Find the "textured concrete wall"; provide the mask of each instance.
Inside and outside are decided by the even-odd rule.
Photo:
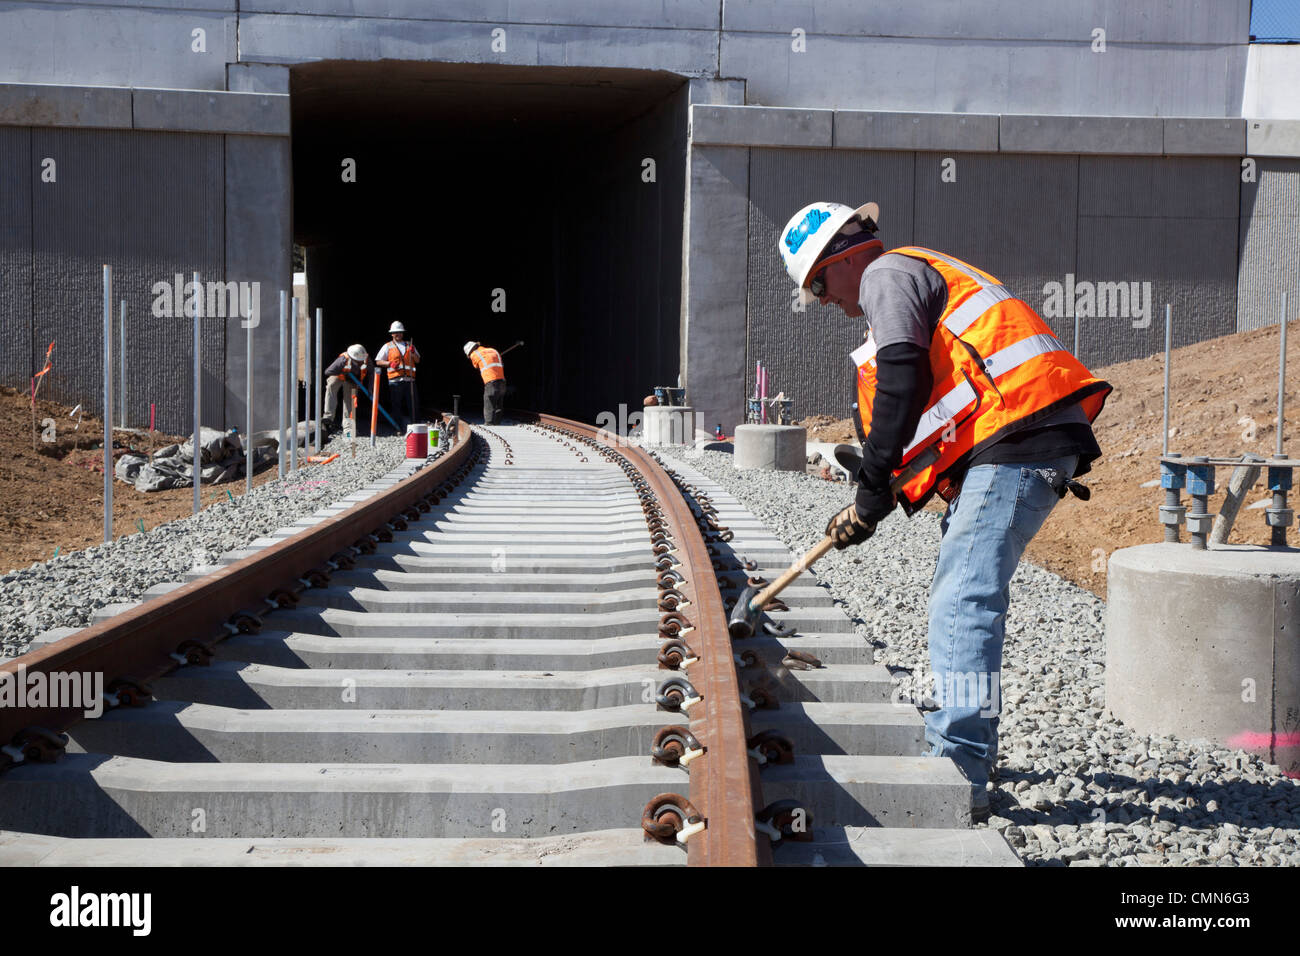
[[[127,425],[147,426],[150,403],[157,405],[157,426],[166,431],[188,432],[192,422],[193,319],[154,315],[154,284],[199,271],[203,280],[261,281],[262,326],[255,331],[261,412],[256,427],[268,427],[275,412],[275,289],[288,283],[290,239],[288,193],[290,186],[287,139],[118,130],[0,127],[0,316],[8,344],[0,369],[4,383],[24,387],[42,363],[46,346],[55,340],[54,368],[41,388],[45,396],[102,413],[102,264],[112,264],[116,351],[118,302],[127,301]],[[238,318],[203,319],[203,421],[210,426],[244,425],[244,331]],[[44,159],[54,159],[55,182],[41,181]]]
[[[780,228],[798,208],[818,198],[856,205],[873,199],[881,204],[881,236],[887,248],[914,243],[951,253],[989,271],[1040,312],[1067,346],[1074,341],[1073,309],[1062,307],[1059,316],[1048,315],[1050,283],[1076,283],[1076,302],[1085,282],[1150,284],[1150,313],[1108,314],[1109,296],[1095,316],[1080,319],[1080,356],[1094,366],[1153,353],[1163,347],[1163,304],[1173,303],[1178,345],[1228,333],[1236,328],[1236,247],[1237,161],[1222,158],[1100,157],[754,148],[750,153],[749,185],[747,362],[742,376],[732,376],[728,388],[752,395],[755,358],[769,367],[769,394],[782,390],[796,399],[796,414],[846,414],[853,395],[848,353],[862,340],[866,321],[846,319],[837,307],[809,306],[803,314],[792,309],[791,286],[776,249]],[[945,169],[955,172],[955,181],[944,181]]]
[[[278,396],[276,384],[279,365],[278,310],[279,289],[288,289],[291,282],[292,224],[289,198],[292,186],[289,140],[285,137],[225,136],[225,274],[228,281],[260,282],[260,322],[252,330],[254,355],[253,430],[275,427],[278,422]],[[225,424],[245,430],[247,365],[246,356],[248,330],[235,320],[226,324]]]
[[[706,430],[720,424],[728,435],[744,420],[743,383],[745,356],[741,343],[745,340],[747,275],[745,235],[747,231],[749,183],[749,150],[741,147],[691,147],[689,152],[684,231],[683,303],[681,313],[681,368],[687,403],[697,409]]]
[[[223,162],[221,137],[185,134],[40,128],[30,131],[32,163],[24,163],[31,206],[31,275],[28,376],[39,367],[48,341],[57,341],[53,369],[42,391],[51,398],[102,412],[102,263],[114,268],[113,302],[128,301],[128,422],[147,425],[150,401],[159,405],[159,429],[188,430],[192,406],[192,319],[153,316],[153,284],[198,270],[204,278],[218,278],[223,272]],[[204,323],[203,338],[205,421],[220,422],[222,414],[225,340],[219,320]],[[41,182],[41,160],[55,159],[56,182]]]
[[[1256,182],[1241,184],[1239,235],[1239,274],[1237,290],[1238,327],[1241,331],[1279,322],[1282,292],[1289,293],[1289,311],[1292,318],[1300,313],[1300,159],[1258,159]]]
[[[33,351],[31,310],[32,304],[31,182],[31,129],[0,126],[0,328],[4,331],[5,347],[0,349],[0,383],[22,387],[37,370],[32,364]]]

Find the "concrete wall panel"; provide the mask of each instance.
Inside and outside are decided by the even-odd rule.
[[[278,307],[280,289],[292,290],[291,160],[289,139],[255,136],[227,136],[224,143],[225,217],[225,260],[227,281],[260,282],[259,324],[252,329],[254,354],[254,430],[273,428],[278,424],[278,394],[276,386],[279,364]],[[224,322],[226,378],[224,396],[228,425],[246,428],[246,350],[248,329],[238,320]]]
[[[31,172],[33,240],[33,326],[31,363],[35,364],[51,338],[57,342],[54,367],[47,386],[49,397],[99,413],[102,405],[102,264],[114,266],[113,304],[124,298],[128,304],[128,423],[147,426],[149,402],[158,404],[160,430],[189,431],[191,401],[179,397],[192,394],[192,319],[153,315],[154,284],[197,269],[209,280],[222,276],[223,184],[221,138],[195,135],[39,128],[32,133],[32,155],[57,159],[57,182],[41,183],[38,168]],[[224,332],[219,323],[208,321],[203,330],[205,422],[219,423],[223,415]]]
[[[0,349],[0,383],[23,388],[39,367],[32,364],[32,274],[31,209],[32,170],[31,133],[29,129],[0,127],[0,327],[4,335],[4,348]]]
[[[814,110],[717,106],[696,104],[691,107],[691,140],[701,145],[743,145],[829,148],[832,144],[832,129],[833,113],[828,110]]]
[[[288,63],[335,59],[432,61],[565,66],[613,67],[667,70],[688,75],[715,75],[717,61],[716,30],[653,30],[593,26],[507,25],[504,52],[493,52],[492,24],[482,22],[373,19],[272,14],[247,14],[240,18],[240,59],[253,61]]]
[[[789,33],[762,34],[724,31],[721,47],[721,74],[747,78],[747,102],[754,105],[897,111],[1073,115],[1166,116],[1239,116],[1247,47],[1222,39],[1219,46],[1179,46],[1109,43],[1106,53],[1093,53],[1087,35],[1076,42],[1026,44],[1014,41],[931,38],[873,38],[809,35],[806,52],[792,52]]]
[[[133,94],[133,128],[201,132],[229,132],[243,134],[258,134],[287,137],[290,132],[290,109],[289,96],[259,93],[232,93],[176,91],[136,90]]]
[[[495,25],[519,24],[618,27],[623,28],[717,30],[720,0],[664,0],[650,5],[638,0],[586,0],[582,2],[556,3],[552,0],[440,0],[436,5],[424,0],[242,0],[240,7],[245,13],[275,13],[399,20],[425,20],[458,21]]]
[[[1231,220],[1081,216],[1079,220],[1079,251],[1075,281],[1139,283],[1140,291],[1150,282],[1150,315],[1141,317],[1107,314],[1081,318],[1079,358],[1092,367],[1152,354],[1164,349],[1163,313],[1166,302],[1172,305],[1175,347],[1230,333],[1236,330],[1236,238]],[[1072,327],[1073,319],[1064,320]]]
[[[995,152],[999,147],[999,116],[990,114],[955,114],[913,113],[841,110],[834,113],[834,145],[839,148],[984,151]]]
[[[914,154],[903,152],[876,151],[868,152],[755,149],[751,152],[748,272],[748,316],[743,397],[754,393],[755,363],[760,360],[769,371],[769,396],[781,391],[794,399],[796,417],[820,411],[847,414],[854,388],[849,353],[861,343],[866,321],[846,318],[836,306],[809,305],[804,312],[793,311],[792,284],[777,250],[781,229],[799,208],[818,199],[856,205],[875,200],[881,207],[880,234],[887,248],[912,242]]]
[[[749,184],[749,149],[741,147],[691,147],[689,155],[684,231],[685,257],[681,340],[683,383],[687,389],[687,401],[701,413],[706,429],[720,423],[728,435],[743,419],[743,404],[746,322],[746,242]]]
[[[129,89],[16,84],[0,84],[0,125],[71,126],[110,128],[127,128],[131,126],[132,95]]]
[[[1238,330],[1247,330],[1279,322],[1282,291],[1289,293],[1289,310],[1292,317],[1300,313],[1300,159],[1260,159],[1258,165],[1256,183],[1242,183],[1237,301]]]
[[[236,61],[236,15],[219,11],[228,4],[205,4],[205,10],[182,10],[133,7],[0,1],[0,82],[96,85],[126,87],[224,90],[227,63]],[[205,30],[206,53],[193,52],[192,30]]]
[[[957,256],[996,276],[1014,293],[1036,307],[1045,282],[1062,279],[1075,263],[1075,217],[1077,206],[1077,159],[1072,157],[959,154],[955,155],[955,182],[945,181],[941,154],[921,153],[916,155],[916,243]],[[1058,333],[1057,322],[1048,321]]]
[[[725,5],[724,30],[787,33],[797,27],[822,35],[835,34],[851,37],[932,37],[1071,41],[1090,40],[1093,28],[1104,28],[1110,41],[1174,44],[1245,43],[1249,34],[1250,0],[1191,5],[1172,0],[1048,0],[1016,5],[1013,13],[1004,0],[964,0],[960,3],[923,2],[874,6],[866,16],[859,0],[750,0],[746,3]]]

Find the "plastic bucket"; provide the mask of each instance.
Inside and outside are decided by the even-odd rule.
[[[428,424],[412,424],[407,427],[406,440],[406,458],[410,459],[415,458],[423,459],[428,457]]]

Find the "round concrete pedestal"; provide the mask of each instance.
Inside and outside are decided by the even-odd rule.
[[[685,406],[647,406],[642,409],[642,443],[648,445],[677,445],[690,444],[695,441],[696,415],[694,408]]]
[[[1254,752],[1293,775],[1300,774],[1300,549],[1230,545],[1197,552],[1188,544],[1150,544],[1118,550],[1109,558],[1106,624],[1106,707],[1134,731],[1147,734],[1171,734],[1187,739],[1207,739],[1222,745]]]
[[[734,466],[739,469],[760,468],[773,470],[804,471],[806,467],[806,431],[802,426],[749,424],[736,426],[734,440]]]

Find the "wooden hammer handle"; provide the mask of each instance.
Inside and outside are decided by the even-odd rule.
[[[784,590],[808,568],[834,547],[834,538],[827,536],[793,563],[776,581],[769,585],[750,602],[751,608],[758,610]]]

